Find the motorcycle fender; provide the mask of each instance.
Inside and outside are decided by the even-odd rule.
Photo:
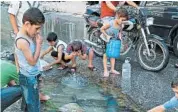
[[[151,34],[146,37],[150,38],[154,38],[161,41],[163,41],[165,40],[160,37],[160,36],[153,34]]]

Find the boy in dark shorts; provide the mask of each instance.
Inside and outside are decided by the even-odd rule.
[[[50,32],[47,37],[48,44],[50,45],[47,50],[46,50],[42,53],[40,58],[42,58],[47,54],[50,52],[51,52],[51,56],[56,60],[43,68],[45,70],[51,69],[50,68],[50,67],[56,64],[59,64],[60,62],[61,66],[57,69],[62,69],[60,70],[67,68],[67,67],[66,63],[70,62],[71,57],[70,56],[66,56],[65,52],[67,47],[67,44],[61,40],[57,40],[58,37],[57,37],[56,33],[52,32]]]

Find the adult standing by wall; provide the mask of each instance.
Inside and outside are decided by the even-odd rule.
[[[101,4],[101,13],[100,18],[104,21],[102,22],[107,23],[111,20],[114,19],[115,15],[115,13],[117,9],[116,7],[118,6],[122,6],[126,3],[127,3],[131,6],[136,7],[134,8],[138,8],[138,6],[135,2],[131,1],[102,1]]]
[[[40,3],[37,1],[12,1],[10,5],[9,4],[8,14],[9,12],[10,22],[11,24],[13,29],[13,33],[16,35],[19,31],[22,26],[22,18],[25,11],[30,8],[33,7],[39,8],[40,7]]]

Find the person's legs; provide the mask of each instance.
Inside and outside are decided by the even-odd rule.
[[[121,74],[119,72],[115,70],[115,58],[110,58],[111,65],[111,69],[110,72],[114,74]]]
[[[76,67],[76,57],[74,57],[71,59],[72,63],[72,67]]]
[[[25,99],[25,102],[27,106],[27,111],[30,112],[40,112],[40,108],[39,93],[38,88],[37,77],[31,76],[32,77],[27,77],[22,74],[21,73],[19,77],[20,83],[21,88],[22,86],[23,95]]]
[[[89,60],[88,65],[88,69],[92,71],[96,71],[96,69],[93,64],[94,52],[93,48],[89,48],[88,46],[87,50],[88,60]]]
[[[52,50],[51,55],[56,61],[58,58],[58,52],[54,51],[53,52]],[[60,64],[60,63],[59,62],[59,64]]]
[[[38,76],[37,74],[37,79],[39,91],[39,95],[40,101],[46,101],[50,99],[51,98],[47,95],[43,94],[40,90],[41,86],[40,88],[40,83],[42,83],[42,79],[43,80],[41,76],[41,74],[39,74]]]
[[[107,57],[105,53],[103,56],[103,63],[104,73],[104,77],[108,77],[109,75],[107,68]]]
[[[60,46],[59,44],[58,50],[58,54],[57,59],[61,61],[62,59],[62,55],[64,47],[65,46],[61,44]]]
[[[62,55],[64,53],[61,52],[59,53],[55,51],[53,51],[52,50],[51,55],[55,60],[59,60],[57,59],[60,57],[60,62],[57,64],[61,64],[61,67],[60,65],[58,69],[64,69],[65,68],[65,64],[63,63],[62,62]],[[61,56],[59,56],[57,55],[61,55]]]
[[[92,48],[88,48],[88,61],[89,59],[88,67],[93,67],[93,63],[91,62],[93,62],[94,52]]]

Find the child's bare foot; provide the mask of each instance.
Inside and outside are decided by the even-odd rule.
[[[112,74],[120,75],[119,74],[121,73],[115,70],[113,70],[109,72]]]
[[[51,98],[47,95],[45,95],[41,93],[39,94],[40,100],[41,101],[46,101],[50,99]]]
[[[104,72],[103,77],[109,77],[109,72],[105,71],[107,72]]]

